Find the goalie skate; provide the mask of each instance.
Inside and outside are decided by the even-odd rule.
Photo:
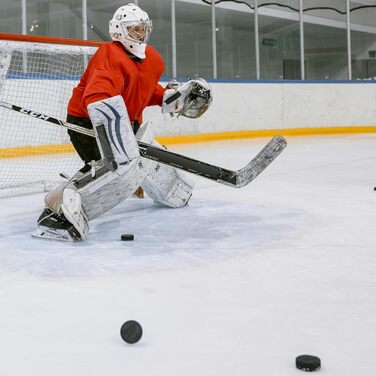
[[[58,214],[47,208],[46,207],[38,219],[38,223],[36,228],[32,234],[32,237],[52,240],[65,241],[71,241],[80,240],[81,236],[72,224],[67,220],[63,214]]]

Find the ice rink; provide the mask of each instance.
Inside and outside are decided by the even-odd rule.
[[[154,205],[150,199],[131,199],[92,222],[88,241],[74,244],[32,239],[30,235],[43,206],[43,193],[0,200],[0,374],[10,376],[28,375],[47,376],[87,375],[94,376],[283,376],[304,374],[295,368],[295,356],[302,354],[311,354],[321,357],[322,368],[319,374],[334,376],[371,376],[376,370],[376,195],[376,134],[306,137],[286,137],[289,145],[277,160],[247,187],[236,190],[195,176],[196,186],[189,207],[174,210]],[[267,139],[242,140],[171,146],[170,150],[231,169],[243,167],[266,143]],[[133,346],[125,344],[118,334],[122,323],[131,319],[139,321],[145,330],[141,341]],[[132,233],[136,237],[132,243],[119,241],[122,233]]]

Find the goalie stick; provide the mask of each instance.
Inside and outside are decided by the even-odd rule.
[[[238,170],[230,170],[213,165],[197,160],[138,141],[138,144],[141,156],[169,166],[177,168],[187,172],[207,178],[219,183],[233,187],[238,188],[246,186],[271,164],[274,159],[283,151],[287,144],[286,140],[281,136],[274,136],[252,160],[244,167]],[[21,107],[0,100],[0,107],[15,111],[77,132],[95,138],[94,131],[78,125],[73,124]]]

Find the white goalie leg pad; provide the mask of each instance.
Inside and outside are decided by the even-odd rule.
[[[61,184],[58,187],[51,191],[46,194],[45,199],[45,205],[53,211],[57,213],[58,213],[61,207],[62,202],[63,192],[66,187],[69,183],[65,182]]]
[[[122,97],[119,95],[110,98],[92,103],[88,105],[88,111],[93,127],[102,158],[105,165],[109,170],[114,171],[120,166],[127,165],[131,161],[139,157],[139,149],[129,118],[126,106]]]
[[[90,171],[75,182],[78,193],[81,195],[82,207],[88,219],[91,220],[108,211],[133,194],[134,191],[139,187],[147,172],[146,166],[147,164],[140,160],[138,144],[133,132],[125,104],[121,96],[117,96],[93,103],[88,106],[88,110],[93,127],[97,138],[97,142],[101,153],[103,164],[92,178]]]
[[[193,181],[187,177],[188,176],[175,168],[152,161],[150,161],[149,166],[148,173],[141,185],[144,190],[155,202],[174,208],[178,208],[186,206],[192,194],[194,186]],[[160,144],[154,140],[152,129],[148,123],[144,123],[140,128],[136,136],[139,141],[149,143],[162,148]]]
[[[140,186],[146,175],[148,170],[148,164],[135,159],[126,166],[114,172],[108,170],[101,161],[97,162],[95,175],[93,176],[91,171],[84,174],[78,174],[68,182],[47,195],[45,201],[47,207],[57,213],[63,213],[67,220],[73,224],[84,240],[89,230],[88,222],[111,209],[132,195],[135,190]],[[118,175],[119,170],[124,174]]]
[[[57,213],[59,213],[61,208],[61,205],[63,201],[63,193],[65,188],[69,185],[71,181],[75,181],[76,180],[83,175],[83,173],[79,171],[71,178],[67,178],[67,181],[64,182],[60,184],[55,189],[48,192],[44,199],[46,207]]]
[[[84,174],[79,171],[70,179],[68,181],[61,184],[55,189],[47,194],[45,198],[45,206],[51,211],[46,213],[45,210],[38,220],[37,228],[33,234],[33,236],[58,240],[77,240],[76,237],[84,240],[86,237],[89,230],[88,221],[86,216],[81,206],[81,198],[73,183]],[[62,225],[66,219],[76,230],[75,232],[64,225]],[[63,221],[58,226],[57,221]],[[48,217],[55,218],[49,221]],[[57,218],[56,216],[52,213],[57,213]]]
[[[174,208],[184,207],[188,202],[192,194],[194,184],[192,180],[188,178],[185,174],[174,168],[154,162],[155,166],[151,169],[141,185],[144,190],[155,202]]]
[[[58,214],[63,213],[67,221],[71,223],[79,233],[82,239],[86,238],[89,229],[88,222],[109,210],[131,195],[139,187],[147,172],[140,160],[138,144],[132,129],[125,104],[121,96],[117,96],[93,103],[88,106],[88,110],[102,158],[91,171],[81,175],[77,174],[70,182],[47,197],[46,202],[49,208]]]
[[[113,172],[107,170],[102,176],[96,176],[93,180],[89,171],[81,180],[76,182],[80,194],[82,199],[82,206],[89,221],[101,215],[114,207],[132,195],[135,190],[140,186],[148,171],[147,164],[137,158],[133,160],[125,166]],[[89,179],[88,184],[83,180]],[[120,176],[118,172],[122,173]],[[82,180],[84,183],[80,184]]]
[[[63,190],[62,199],[61,210],[66,218],[75,228],[80,234],[82,241],[86,239],[89,229],[88,220],[86,215],[82,207],[81,200],[81,195],[71,183]]]

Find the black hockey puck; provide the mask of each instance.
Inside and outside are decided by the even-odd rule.
[[[321,367],[321,361],[319,357],[311,355],[301,355],[296,357],[296,367],[301,370],[303,371],[310,372],[319,370]]]
[[[125,322],[122,326],[120,330],[120,333],[121,337],[126,343],[133,344],[137,342],[141,339],[143,332],[141,325],[136,321],[132,320],[130,320]]]
[[[134,235],[132,234],[122,234],[121,236],[121,240],[124,241],[129,241],[134,240]]]

